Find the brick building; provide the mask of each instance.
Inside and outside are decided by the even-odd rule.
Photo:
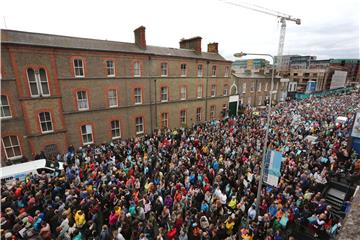
[[[249,74],[245,73],[233,73],[232,75],[233,81],[236,85],[239,93],[239,99],[241,103],[245,106],[249,106],[254,107],[264,106],[266,101],[269,100],[269,93],[271,86],[271,75],[253,73]],[[286,83],[282,83],[278,77],[274,77],[274,84],[273,88],[272,101],[275,102],[280,100],[280,90],[285,87]]]
[[[221,118],[221,111],[226,108],[229,100],[230,71],[231,63],[218,54],[218,43],[209,43],[207,52],[201,52],[201,37],[180,40],[180,49],[152,46],[146,45],[145,28],[141,26],[134,31],[135,43],[128,43],[7,30],[1,30],[1,100],[2,166],[24,158],[33,159],[33,154],[43,151],[48,155],[65,152],[69,145],[79,146],[107,142],[115,139],[128,138],[152,132],[162,127],[175,128],[214,118]]]

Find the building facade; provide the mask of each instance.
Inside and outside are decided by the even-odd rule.
[[[21,159],[32,159],[35,153],[42,151],[48,156],[65,152],[68,146],[72,144],[75,148],[85,145],[102,143],[152,133],[155,129],[188,126],[194,123],[222,117],[221,111],[226,108],[229,100],[230,70],[231,62],[224,59],[218,52],[218,43],[209,43],[207,52],[201,52],[201,38],[181,39],[179,49],[150,46],[146,45],[145,28],[141,26],[134,31],[135,43],[127,43],[7,30],[1,30],[1,86],[1,122],[2,142],[1,147],[2,165],[10,164]]]
[[[317,69],[313,68],[311,69],[291,69],[290,72],[290,80],[294,82],[297,82],[297,92],[305,92],[306,90],[307,85],[309,81],[315,81],[316,83],[316,87],[315,91],[323,91],[325,88],[326,83],[325,83],[327,75],[327,70],[325,69]]]
[[[233,73],[232,75],[233,81],[236,85],[238,90],[239,98],[240,103],[244,106],[253,107],[257,107],[264,106],[269,99],[269,93],[271,86],[271,76],[262,74],[251,74]],[[274,79],[274,84],[272,94],[272,99],[273,103],[274,103],[280,100],[279,92],[282,88],[284,84],[280,82],[280,78],[276,77]]]
[[[270,63],[265,59],[260,59],[252,59],[238,60],[234,61],[231,68],[238,72],[238,71],[245,70],[243,71],[249,70],[253,72],[257,72],[269,67]]]

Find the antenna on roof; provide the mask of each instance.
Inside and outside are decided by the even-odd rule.
[[[4,15],[3,17],[5,29],[7,29],[6,20]]]

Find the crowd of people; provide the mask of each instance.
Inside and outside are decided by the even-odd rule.
[[[279,103],[273,108],[269,133],[269,148],[282,153],[281,177],[276,188],[263,183],[259,213],[256,213],[256,198],[266,126],[266,111],[256,115],[249,109],[239,116],[196,124],[190,127],[173,130],[163,129],[154,134],[100,145],[75,148],[70,146],[64,155],[58,155],[56,161],[65,161],[64,170],[55,176],[45,173],[29,176],[23,181],[14,181],[10,187],[2,184],[1,191],[1,239],[98,239],[102,240],[191,239],[265,239],[269,240],[296,239],[289,231],[297,222],[301,225],[312,224],[317,235],[326,230],[334,232],[339,222],[331,213],[331,208],[322,197],[321,191],[331,176],[356,174],[355,163],[360,157],[348,147],[348,139],[351,129],[351,121],[356,111],[360,111],[360,93],[340,95]],[[308,135],[317,136],[317,141],[312,143],[305,140]],[[347,116],[348,122],[336,122],[337,116]]]

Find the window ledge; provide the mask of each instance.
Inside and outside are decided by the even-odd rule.
[[[10,157],[12,158],[7,158],[7,160],[12,161],[17,160],[23,158],[23,155],[18,155],[20,156]]]
[[[6,116],[4,117],[0,117],[0,120],[6,120],[14,118],[11,116]]]

